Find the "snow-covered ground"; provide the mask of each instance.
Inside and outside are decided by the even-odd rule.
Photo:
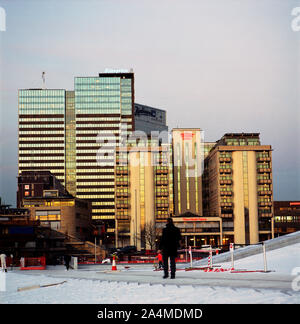
[[[21,271],[17,270],[9,271],[6,275],[6,292],[0,292],[0,303],[7,303],[12,304],[21,303],[32,304],[37,303],[58,304],[62,303],[69,304],[75,303],[98,304],[206,304],[231,303],[235,304],[242,303],[294,303],[300,304],[300,289],[293,289],[291,285],[288,289],[281,289],[278,281],[278,289],[262,288],[255,287],[255,280],[261,276],[267,281],[272,281],[280,280],[280,275],[299,283],[295,286],[300,288],[300,280],[299,276],[290,277],[293,271],[297,275],[297,269],[300,265],[300,244],[296,244],[268,252],[267,257],[268,269],[274,271],[262,274],[248,272],[246,280],[254,283],[253,287],[239,287],[238,282],[245,274],[217,273],[210,274],[199,271],[178,271],[175,280],[167,279],[161,280],[162,272],[154,272],[149,265],[135,267],[131,266],[130,270],[125,270],[124,266],[118,265],[118,269],[123,271],[105,274],[104,269],[109,269],[109,265],[105,267],[90,265],[78,270],[65,271],[62,266],[53,267],[45,271]],[[263,258],[262,254],[235,261],[235,268],[251,270],[263,269]],[[21,291],[16,291],[20,287],[57,283],[67,281],[60,285]],[[202,285],[206,275],[211,277],[212,282],[224,279],[222,284]],[[139,278],[146,278],[144,282],[133,282],[134,277]],[[230,263],[225,263],[222,267],[230,267]],[[112,277],[120,281],[111,280]],[[182,284],[185,279],[187,284]],[[237,282],[232,286],[231,282]],[[300,278],[300,267],[298,273]],[[131,277],[129,275],[132,268]]]
[[[267,251],[266,256],[267,266],[267,270],[273,271],[277,274],[285,274],[290,275],[295,268],[300,267],[300,243],[273,250]],[[234,268],[238,269],[255,270],[264,270],[264,262],[263,253],[261,253],[234,261]],[[222,267],[227,268],[231,268],[231,261],[226,263],[222,263]],[[194,262],[193,265],[199,264],[201,262]]]

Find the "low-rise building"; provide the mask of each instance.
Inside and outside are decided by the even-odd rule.
[[[60,196],[52,190],[50,192],[44,189],[43,197],[32,197],[24,198],[22,202],[23,207],[30,210],[31,218],[33,220],[38,220],[42,226],[48,227],[63,234],[76,237],[81,240],[87,240],[91,238],[92,231],[91,218],[91,202],[70,196]]]
[[[291,233],[300,230],[300,201],[274,201],[274,233],[275,237]]]

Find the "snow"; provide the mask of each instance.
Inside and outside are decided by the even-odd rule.
[[[167,279],[161,279],[162,272],[154,272],[150,265],[131,266],[126,270],[124,266],[118,265],[119,272],[109,273],[110,265],[93,265],[81,267],[77,270],[65,271],[62,266],[50,267],[44,271],[22,271],[15,269],[6,273],[6,292],[0,291],[0,304],[72,304],[76,303],[85,304],[221,304],[239,304],[243,303],[254,304],[266,303],[279,304],[300,304],[300,289],[293,289],[289,281],[284,289],[280,288],[284,280],[293,280],[298,276],[291,277],[292,272],[300,266],[300,243],[267,252],[267,259],[268,269],[273,272],[265,273],[232,274],[228,273],[204,273],[200,271],[178,271],[175,280]],[[259,254],[235,261],[235,268],[251,270],[263,269],[263,255]],[[59,285],[21,291],[16,290],[21,287],[57,283],[67,281]],[[239,278],[244,278],[254,285],[247,287],[239,286]],[[258,284],[273,280],[274,288],[261,288]],[[231,267],[230,262],[220,265],[224,268]],[[209,277],[213,284],[204,284]],[[133,280],[139,281],[141,277],[144,282],[133,282]]]
[[[267,262],[267,270],[274,271],[278,274],[286,274],[290,275],[294,268],[300,267],[300,243],[288,246],[279,249],[268,251],[266,256]],[[263,253],[261,253],[241,259],[234,261],[234,268],[238,269],[257,270],[264,270],[264,264]],[[231,268],[231,262],[222,263],[223,268]],[[199,262],[194,262],[193,265],[199,264]]]

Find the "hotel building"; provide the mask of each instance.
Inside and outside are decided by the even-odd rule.
[[[127,147],[119,147],[116,152],[115,183],[116,228],[116,246],[119,247],[129,245],[135,245],[139,251],[141,248],[154,249],[158,233],[156,223],[165,222],[173,210],[172,179],[171,167],[169,157],[169,145],[154,145],[149,141],[150,146],[134,144]]]
[[[222,217],[223,245],[232,242],[239,244],[254,244],[260,241],[272,238],[274,235],[273,222],[273,191],[272,168],[272,149],[270,145],[261,145],[258,133],[236,133],[232,134],[225,134],[210,151],[205,160],[205,169],[203,181],[204,188],[203,192],[204,210],[205,215]]]

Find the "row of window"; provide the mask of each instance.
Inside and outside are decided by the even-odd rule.
[[[90,105],[84,104],[78,104],[76,111],[77,114],[120,114],[120,105],[116,104],[107,104],[103,105],[89,104]]]
[[[115,209],[92,209],[92,212],[109,212],[114,213],[115,211]]]
[[[120,122],[121,118],[122,117],[97,117],[92,115],[88,117],[78,117],[77,116],[76,121],[115,121]],[[83,124],[85,125],[84,122]]]
[[[109,181],[105,182],[101,181],[91,181],[89,182],[77,182],[77,186],[96,186],[101,185],[110,186],[114,186],[114,181]]]
[[[64,102],[58,103],[49,102],[45,103],[35,103],[29,102],[27,103],[21,103],[19,104],[20,112],[23,113],[23,110],[27,110],[32,109],[32,110],[43,109],[60,109],[64,111],[64,106],[65,108]]]
[[[114,202],[106,201],[97,202],[99,201],[95,202],[92,202],[92,206],[113,206],[114,204]]]
[[[62,160],[65,158],[62,156],[49,156],[45,155],[47,156],[32,156],[24,157],[20,157],[20,163],[22,163],[22,161],[30,160],[30,161],[47,160],[47,159],[50,160]],[[36,155],[36,152],[35,153]]]
[[[46,129],[59,128],[64,129],[64,125],[62,124],[41,124],[33,123],[31,124],[20,124],[19,130],[21,131],[24,130],[24,131],[28,128],[33,128],[37,130],[39,130],[41,128]]]
[[[99,199],[104,198],[102,199],[110,198],[114,198],[114,195],[104,195],[103,193],[101,194],[93,195],[77,194],[78,198],[85,199]]]
[[[111,175],[91,175],[85,174],[87,175],[77,175],[77,179],[94,179],[92,180],[101,179],[114,179],[114,175],[113,174]],[[77,184],[81,183],[82,182],[78,182]]]
[[[38,96],[43,97],[49,97],[64,96],[65,94],[65,90],[61,89],[55,89],[57,90],[49,89],[36,89],[32,90],[28,89],[23,89],[19,90],[19,96],[28,97],[34,97]]]
[[[64,147],[62,147],[63,143],[19,143],[19,148],[28,148],[32,149],[36,147],[37,149],[43,147],[43,148],[54,147],[61,147],[61,150],[64,150]],[[93,143],[88,143],[91,144],[95,144]]]
[[[82,84],[89,84],[93,83],[98,84],[96,83],[103,84],[120,84],[121,77],[112,77],[106,76],[108,77],[75,77],[75,85]]]
[[[60,154],[64,153],[64,149],[62,147],[62,150],[34,150],[34,154],[41,154],[45,155],[50,154]],[[23,150],[23,149],[18,153],[23,154],[32,154],[33,152],[33,150]]]
[[[58,167],[64,166],[64,163],[51,163],[47,162],[43,163],[39,163],[35,162],[31,163],[27,163],[20,161],[19,162],[19,166],[22,167],[33,167],[31,166],[38,167],[44,167],[48,169],[50,167],[56,167],[60,166]]]
[[[76,99],[81,99],[81,97],[101,97],[105,96],[110,97],[120,97],[121,91],[120,93],[120,88],[107,88],[107,86],[101,86],[103,87],[98,86],[93,89],[90,87],[86,87],[86,89],[81,89],[80,91],[76,91],[75,96]],[[99,90],[94,90],[94,89],[98,89]]]
[[[33,115],[37,114],[41,115],[45,115],[50,114],[48,115],[57,114],[63,114],[64,112],[64,108],[56,108],[46,107],[34,109],[33,110],[31,105],[30,108],[26,109],[22,109],[20,110],[20,114],[29,115]]]
[[[59,103],[63,104],[65,103],[65,99],[66,98],[57,96],[58,97],[40,97],[34,96],[36,97],[19,97],[19,103],[22,104],[30,103],[35,104],[53,103]]]
[[[38,142],[43,141],[63,141],[64,137],[62,136],[58,137],[37,137],[34,139],[31,137],[23,137],[19,140],[22,141],[28,141],[26,142],[34,141]],[[35,144],[37,144],[36,142]]]
[[[84,166],[86,167],[91,166],[111,166],[113,169],[114,165],[114,162],[104,161],[100,162],[101,161],[97,162],[88,162],[82,163],[84,162],[79,162],[77,163],[77,167]]]
[[[24,130],[20,129],[19,132],[20,135],[25,134],[37,134],[41,135],[46,134],[64,134],[64,130],[63,129],[61,130],[33,130],[27,131],[29,130]]]
[[[19,122],[33,122],[35,124],[37,122],[44,122],[42,121],[51,122],[64,122],[64,117],[60,117],[56,118],[50,116],[48,117],[42,117],[36,116],[38,117],[19,117]],[[37,123],[36,125],[38,125]]]
[[[81,147],[77,147],[78,154],[79,153],[83,153],[81,154],[86,153],[94,153],[96,155],[99,151],[100,148],[97,148],[93,149],[93,148],[86,150],[88,149],[81,149]]]

